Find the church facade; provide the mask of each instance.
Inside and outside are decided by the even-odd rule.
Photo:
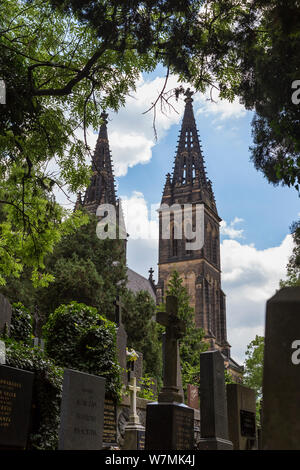
[[[149,280],[128,268],[128,288],[134,291],[147,290],[157,303],[161,303],[164,299],[168,282],[174,270],[178,272],[189,294],[191,305],[194,309],[196,326],[205,330],[205,338],[210,350],[218,349],[222,353],[225,364],[235,379],[239,381],[243,370],[230,356],[230,345],[227,340],[226,315],[226,297],[221,286],[220,233],[220,225],[221,219],[218,214],[211,181],[207,177],[204,160],[193,111],[192,91],[186,90],[185,109],[172,174],[167,174],[159,212],[159,243],[158,266],[158,281],[156,285],[153,279],[153,270],[150,269]],[[82,206],[95,215],[98,205],[108,203],[114,205],[119,216],[123,216],[120,201],[116,195],[113,167],[107,132],[107,113],[102,113],[103,124],[101,126],[93,157],[91,181],[83,199],[79,194],[75,208]],[[190,225],[189,229],[196,233],[197,207],[202,206],[204,243],[199,249],[188,249],[183,226],[182,236],[178,237],[177,212],[187,205],[191,208]],[[163,208],[169,207],[175,209],[170,212],[169,238],[163,235]]]

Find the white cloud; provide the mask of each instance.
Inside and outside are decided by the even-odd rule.
[[[130,268],[147,277],[148,277],[148,269],[151,267],[156,268],[158,253],[158,215],[155,210],[160,205],[158,204],[148,209],[147,203],[142,193],[137,191],[133,191],[130,197],[121,197],[126,227],[129,237],[127,245],[127,263]],[[157,270],[155,276],[157,280]]]
[[[220,99],[218,91],[214,90],[212,95],[213,101],[211,99],[209,90],[203,95],[195,94],[195,102],[201,105],[200,106],[197,111],[196,115],[202,114],[215,116],[217,120],[223,121],[227,119],[238,118],[244,117],[246,113],[246,108],[241,104],[240,104],[237,98],[231,102],[224,99]]]
[[[227,321],[228,339],[232,347],[233,357],[242,362],[247,345],[254,339],[256,334],[264,334],[265,308],[266,302],[275,292],[279,287],[279,280],[286,278],[286,266],[293,247],[292,235],[287,235],[280,245],[262,250],[257,249],[253,244],[242,244],[235,240],[224,240],[221,245],[222,277],[222,287],[227,297]]]
[[[226,221],[222,220],[220,224],[220,231],[221,235],[227,236],[231,239],[242,238],[244,238],[243,231],[244,233],[244,229],[237,229],[236,230],[235,225],[244,221],[242,218],[235,217],[235,219],[228,225]]]
[[[146,164],[151,160],[152,154],[152,149],[156,143],[153,125],[153,111],[143,114],[149,109],[158,96],[164,85],[165,77],[157,77],[153,80],[147,81],[141,78],[137,84],[136,91],[127,97],[125,106],[120,109],[118,113],[109,113],[108,132],[110,145],[112,152],[112,158],[116,176],[126,176],[128,169],[138,164]],[[173,124],[178,124],[181,120],[184,108],[184,101],[182,98],[177,101],[173,97],[170,102],[177,112],[170,108],[166,107],[162,113],[158,104],[155,124],[158,140],[162,138]],[[177,77],[170,76],[166,90],[171,90],[179,85]],[[93,150],[98,136],[90,131],[88,134],[88,141],[89,145]]]

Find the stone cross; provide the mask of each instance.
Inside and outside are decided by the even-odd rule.
[[[164,385],[158,398],[158,402],[167,402],[171,403],[176,402],[182,402],[182,397],[179,391],[177,380],[177,374],[179,357],[178,350],[178,339],[183,337],[186,327],[184,321],[178,317],[178,301],[176,296],[166,296],[166,312],[157,312],[156,321],[166,327],[165,341],[164,370]]]
[[[129,424],[140,424],[139,417],[137,414],[136,407],[136,402],[137,392],[141,390],[141,388],[136,385],[136,377],[134,377],[130,380],[130,384],[128,386],[129,391],[130,389],[130,394],[131,412],[129,418]]]
[[[114,301],[115,309],[115,322],[119,327],[122,322],[122,309],[123,305],[120,296],[116,296],[116,300]]]

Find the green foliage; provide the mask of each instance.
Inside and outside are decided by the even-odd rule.
[[[300,285],[300,220],[292,225],[291,229],[294,243],[293,253],[289,260],[287,267],[287,279],[283,281],[282,279],[280,282],[280,288],[287,287],[294,287]]]
[[[113,320],[112,314],[114,310],[113,302],[117,295],[123,295],[126,276],[126,271],[123,241],[110,239],[100,240],[96,234],[96,228],[97,220],[95,216],[89,215],[89,221],[85,226],[66,236],[57,244],[52,254],[47,257],[46,264],[47,271],[55,277],[54,282],[45,289],[39,289],[36,295],[36,302],[41,312],[48,314],[54,311],[60,304],[76,301],[95,307],[105,316]]]
[[[149,375],[145,375],[139,379],[139,385],[142,389],[137,394],[139,398],[143,398],[147,400],[153,401],[157,400],[157,394],[154,393],[155,381],[154,383],[153,378],[148,376]]]
[[[31,279],[31,273],[30,269],[25,268],[19,279],[11,277],[7,279],[7,283],[0,290],[11,302],[20,301],[32,310],[37,308],[40,314],[46,317],[60,305],[68,303],[74,300],[97,308],[103,315],[114,320],[112,316],[114,309],[113,302],[117,295],[122,295],[125,289],[126,269],[122,242],[118,240],[100,240],[96,234],[96,228],[97,220],[95,216],[89,215],[87,224],[77,229],[73,233],[64,235],[60,241],[55,246],[52,254],[48,255],[45,260],[45,270],[54,277],[54,281],[45,288],[34,289]]]
[[[190,305],[190,299],[186,288],[183,284],[183,281],[177,271],[173,271],[167,287],[166,295],[175,295],[178,299],[178,315],[186,324],[186,332],[184,336],[180,341],[180,354],[182,374],[182,381],[185,394],[187,389],[187,384],[199,385],[200,367],[200,353],[205,351],[208,349],[208,345],[203,341],[204,335],[204,330],[196,327],[194,320],[194,309]]]
[[[32,324],[32,317],[29,311],[21,302],[12,304],[12,313],[10,329],[10,337],[16,341],[20,341],[27,345],[30,345],[32,338],[33,329]]]
[[[264,348],[264,337],[256,335],[255,339],[247,346],[244,373],[243,380],[243,384],[255,390],[256,395],[257,413],[257,419],[260,423],[260,401],[262,398],[262,390],[263,370]]]
[[[56,309],[54,313],[50,315],[46,324],[43,328],[43,331],[46,342],[46,350],[48,354],[55,362],[58,366],[69,368],[96,375],[103,376],[106,380],[106,390],[109,395],[114,398],[119,398],[121,390],[120,371],[120,367],[118,363],[116,347],[116,325],[104,317],[98,314],[96,309],[76,302],[72,302],[67,305],[62,305]]]
[[[123,316],[123,320],[128,337],[127,338],[128,347],[140,352],[143,354],[143,367],[144,373],[155,378],[161,384],[162,367],[161,336],[161,329],[155,320],[156,305],[148,292],[142,291],[135,293],[127,290],[122,300],[124,305]]]
[[[225,368],[225,384],[227,384],[236,383],[232,375],[229,370]]]
[[[84,188],[89,181],[90,169],[86,162],[90,149],[78,136],[78,127],[85,130],[88,125],[97,131],[101,122],[100,109],[110,108],[117,110],[125,101],[125,97],[134,87],[140,71],[152,69],[153,59],[150,54],[142,56],[128,44],[125,52],[120,53],[119,48],[110,41],[101,41],[93,28],[79,22],[73,14],[52,7],[49,1],[2,0],[0,7],[0,63],[1,77],[6,83],[6,105],[0,105],[0,201],[6,220],[0,223],[0,283],[4,284],[6,277],[19,275],[24,265],[32,267],[34,280],[40,284],[51,281],[46,272],[42,275],[44,256],[51,252],[54,245],[70,226],[64,225],[67,212],[55,203],[54,191],[61,188],[73,192]],[[77,220],[80,214],[73,214],[73,219]],[[57,166],[53,172],[53,161]]]
[[[31,450],[55,450],[58,446],[58,432],[60,417],[60,407],[61,399],[63,370],[55,365],[53,361],[48,358],[45,353],[38,348],[30,348],[26,345],[15,341],[11,339],[6,339],[6,362],[8,366],[33,372],[34,374],[33,403],[34,407],[28,446]]]

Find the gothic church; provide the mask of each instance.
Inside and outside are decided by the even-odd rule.
[[[171,226],[169,239],[162,237],[162,213],[159,211],[159,231],[158,284],[154,284],[152,268],[148,279],[128,268],[128,288],[134,291],[145,290],[159,303],[163,300],[167,284],[171,275],[174,270],[178,271],[189,293],[191,304],[195,312],[195,324],[205,330],[205,339],[208,343],[211,350],[218,349],[222,353],[225,364],[235,379],[239,382],[243,370],[230,356],[230,346],[227,340],[226,319],[226,298],[221,286],[220,239],[219,229],[221,220],[218,214],[211,182],[207,176],[193,110],[192,92],[187,90],[185,94],[185,108],[172,175],[167,173],[161,203],[170,206],[176,204],[180,207],[187,203],[192,206],[192,219],[193,231],[195,226],[195,212],[197,204],[202,204],[204,209],[204,246],[200,249],[187,251],[185,238],[177,239],[174,235],[174,214],[171,215]],[[83,201],[79,193],[75,208],[82,206],[94,214],[100,204],[109,203],[115,206],[119,215],[121,211],[121,205],[116,195],[112,161],[107,132],[107,113],[102,113],[103,124],[101,126],[95,149],[92,166],[93,173]]]

